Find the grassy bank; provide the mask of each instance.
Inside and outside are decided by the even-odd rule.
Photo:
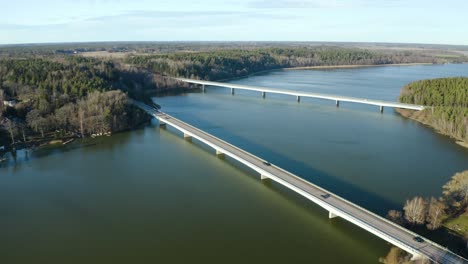
[[[459,236],[461,237],[465,237],[468,233],[468,213],[464,213],[454,218],[448,220],[444,223],[444,227],[450,230],[455,233]]]

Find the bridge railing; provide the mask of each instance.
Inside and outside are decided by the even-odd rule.
[[[296,91],[270,88],[244,85],[227,83],[208,81],[174,77],[169,78],[182,82],[197,84],[214,86],[246,90],[289,95],[302,97],[319,98],[319,99],[334,100],[346,102],[350,102],[373,105],[380,106],[400,108],[410,109],[415,110],[423,110],[426,106],[419,105],[396,102],[385,101],[381,100],[345,96],[328,94],[311,93],[300,91]]]

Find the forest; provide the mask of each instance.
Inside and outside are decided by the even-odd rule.
[[[31,142],[35,135],[40,135],[39,141],[78,136],[82,137],[113,132],[128,129],[145,119],[145,115],[127,103],[129,90],[115,66],[112,62],[86,58],[69,56],[59,59],[55,58],[47,59],[40,58],[18,59],[0,59],[0,124],[3,128],[0,145],[14,145],[21,143]],[[4,104],[9,101],[9,105]]]
[[[219,80],[240,77],[262,71],[282,68],[312,66],[355,65],[375,65],[399,63],[412,63],[416,62],[427,63],[438,63],[437,58],[428,56],[421,56],[408,52],[388,54],[360,49],[355,49],[331,47],[280,47],[272,48],[219,50],[210,52],[179,52],[167,54],[136,56],[129,56],[126,60],[127,63],[146,69],[156,73],[173,76],[183,76],[189,78],[194,78],[208,80]]]
[[[176,82],[165,76],[181,76],[190,78],[210,80],[220,80],[245,76],[263,71],[291,67],[345,65],[374,65],[408,63],[439,63],[467,61],[467,57],[450,55],[446,57],[437,55],[446,53],[439,51],[435,54],[404,50],[370,50],[353,47],[342,47],[327,45],[291,43],[95,43],[79,44],[27,45],[0,47],[0,146],[8,146],[19,143],[77,136],[84,137],[97,134],[109,133],[128,129],[147,119],[147,116],[127,103],[128,97],[148,102],[157,93],[187,91],[191,86]],[[86,52],[103,52],[104,57],[87,56]],[[442,116],[446,111],[440,113],[442,106],[434,112]],[[466,129],[459,133],[467,133]]]
[[[428,106],[424,111],[418,112],[399,111],[404,115],[425,123],[433,127],[437,130],[456,139],[468,144],[468,78],[464,77],[456,77],[454,78],[444,78],[416,81],[405,86],[402,90],[399,99],[401,102]]]

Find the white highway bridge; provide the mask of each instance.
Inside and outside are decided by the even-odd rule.
[[[445,248],[425,238],[420,243],[414,239],[419,235],[394,223],[332,193],[289,172],[266,161],[250,153],[228,143],[214,136],[173,117],[140,102],[133,102],[134,104],[159,120],[161,126],[169,125],[182,132],[185,138],[194,138],[206,144],[214,149],[217,155],[225,155],[230,157],[259,173],[261,180],[270,179],[299,194],[305,197],[329,212],[329,218],[340,217],[356,225],[413,255],[413,259],[428,259],[436,263],[447,263],[451,264],[460,263],[468,263],[468,261]]]
[[[234,94],[235,89],[243,90],[256,91],[261,92],[263,98],[268,93],[281,94],[295,96],[297,101],[300,102],[301,97],[305,97],[323,99],[335,101],[337,107],[340,102],[349,102],[379,106],[380,112],[383,112],[384,107],[389,107],[406,109],[415,110],[423,110],[425,107],[421,105],[408,104],[395,102],[377,100],[344,96],[327,94],[313,93],[271,88],[262,87],[227,83],[182,78],[171,77],[171,79],[176,80],[182,82],[193,84],[197,84],[202,86],[202,91],[205,91],[205,86],[213,86],[229,88],[231,89],[231,94]]]

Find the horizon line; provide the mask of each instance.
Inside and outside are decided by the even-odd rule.
[[[74,44],[86,44],[115,43],[296,43],[339,44],[387,44],[420,45],[447,46],[457,46],[468,47],[468,44],[453,44],[441,43],[397,42],[377,42],[355,41],[333,41],[307,40],[309,41],[301,40],[99,40],[95,41],[79,41],[69,42],[65,41],[39,42],[10,43],[0,43],[0,47],[13,46],[21,46],[48,45],[58,45],[63,44],[67,45]]]

